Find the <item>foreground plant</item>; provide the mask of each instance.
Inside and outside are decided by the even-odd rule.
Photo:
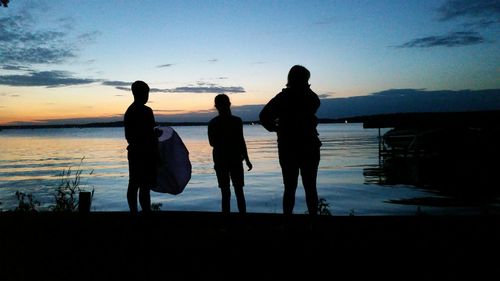
[[[151,206],[151,210],[154,211],[161,211],[162,203],[152,203]]]
[[[326,199],[322,198],[321,197],[318,201],[318,210],[317,210],[319,215],[327,215],[331,216],[332,214],[330,210],[329,209],[329,204]],[[308,211],[304,212],[307,214],[308,214]]]
[[[40,202],[34,199],[33,195],[31,193],[27,194],[19,191],[16,191],[15,195],[19,202],[18,205],[15,210],[17,212],[38,212],[37,207],[40,206]]]
[[[78,210],[79,204],[79,200],[78,196],[84,189],[80,186],[82,173],[83,171],[81,168],[73,172],[70,166],[67,170],[63,170],[61,174],[61,181],[56,189],[55,200],[55,205],[51,207],[52,210],[58,212],[73,212]],[[94,189],[92,189],[91,194],[91,201],[94,193]],[[81,158],[80,166],[81,166],[84,159],[85,158]],[[93,169],[89,174],[89,175],[93,175]],[[71,177],[73,173],[74,177]]]
[[[329,209],[329,203],[324,198],[320,198],[318,204],[318,211],[320,215],[332,215],[330,210]]]

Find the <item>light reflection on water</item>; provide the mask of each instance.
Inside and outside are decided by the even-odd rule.
[[[17,203],[14,195],[16,190],[34,194],[45,209],[52,204],[54,189],[60,181],[61,172],[70,167],[74,171],[82,168],[82,187],[96,190],[92,204],[94,211],[127,211],[126,192],[128,180],[128,170],[126,154],[126,142],[123,135],[123,128],[65,129],[5,130],[0,133],[0,206],[4,211],[14,209]],[[390,202],[422,197],[439,196],[431,192],[406,185],[381,185],[366,179],[362,172],[378,166],[378,131],[363,129],[361,124],[323,124],[318,127],[322,143],[321,160],[318,175],[318,188],[319,196],[326,199],[334,215],[414,215],[418,206],[409,204],[395,204]],[[220,209],[220,196],[213,168],[211,152],[204,126],[174,127],[187,146],[192,164],[192,179],[182,194],[176,196],[164,194],[152,193],[152,201],[162,203],[162,210],[216,211]],[[281,213],[282,179],[278,160],[275,134],[267,133],[260,125],[248,126],[243,127],[250,158],[254,166],[254,170],[245,173],[245,192],[248,212]],[[436,207],[420,207],[419,211],[438,214],[464,214],[477,212],[478,208],[456,206],[452,208]],[[295,213],[304,213],[306,209],[301,185],[297,192]],[[235,198],[233,198],[231,209],[236,212]]]

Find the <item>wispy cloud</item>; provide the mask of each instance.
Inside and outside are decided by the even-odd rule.
[[[166,64],[158,65],[157,68],[168,68],[173,66],[175,64],[170,63]]]
[[[163,92],[178,93],[209,93],[224,94],[241,93],[245,93],[245,91],[243,87],[233,87],[213,86],[209,86],[207,87],[179,87],[172,89],[167,89],[163,90]]]
[[[175,110],[155,110],[154,109],[155,113],[164,114],[181,113],[185,111],[181,110],[177,110],[173,109]]]
[[[132,83],[133,82],[119,81],[104,81],[103,80],[102,85],[108,86],[123,87],[127,87],[128,85],[129,89]]]
[[[18,94],[14,94],[0,93],[0,96],[5,97],[20,97],[20,95]]]
[[[414,39],[410,41],[395,47],[402,48],[426,48],[443,46],[444,47],[453,47],[473,45],[483,43],[487,41],[478,32],[470,31],[460,31],[458,32],[452,32],[446,35],[434,36],[430,36]]]
[[[473,0],[475,1],[467,0],[449,0],[445,2],[438,8],[439,18],[442,21],[446,21],[459,18],[479,19],[483,20],[486,19],[490,20],[493,19],[498,21],[500,14],[500,0]]]
[[[445,35],[432,35],[414,39],[395,47],[402,48],[420,48],[443,47],[457,47],[481,44],[490,41],[485,38],[478,32],[473,29],[478,28],[483,29],[500,23],[500,0],[447,0],[436,10],[439,22],[451,22],[458,23],[462,26],[459,30]],[[465,28],[467,30],[460,30]]]
[[[215,63],[219,61],[219,59],[215,58],[211,59],[209,59],[208,62],[211,63]]]
[[[31,71],[27,74],[13,75],[0,75],[0,85],[15,86],[35,86],[56,87],[78,85],[94,83],[100,81],[93,79],[87,79],[77,78],[73,76],[71,72],[63,71]]]
[[[58,26],[53,27],[52,30],[41,29],[36,18],[31,15],[28,10],[21,14],[2,17],[0,19],[0,55],[2,59],[0,64],[17,65],[46,64],[57,64],[62,63],[70,59],[77,57],[77,53],[81,46],[93,40],[99,34],[96,32],[90,32],[72,36],[72,32],[71,25],[62,20],[57,22]]]
[[[31,70],[27,67],[18,65],[0,65],[0,69],[4,70],[13,71],[22,71]]]
[[[223,94],[244,93],[246,92],[243,87],[239,86],[232,86],[228,87],[222,86],[212,83],[203,82],[199,82],[194,86],[187,86],[172,88],[150,88],[150,93],[208,93]],[[122,81],[103,81],[102,85],[110,86],[114,86],[117,90],[130,91],[130,87],[131,83]]]
[[[324,99],[333,97],[334,93],[332,92],[328,93],[318,94],[318,96],[320,99]]]

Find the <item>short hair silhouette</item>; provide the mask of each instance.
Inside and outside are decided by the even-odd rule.
[[[214,100],[215,104],[215,106],[219,111],[222,110],[229,108],[231,104],[230,101],[229,97],[225,94],[220,94],[216,96]]]
[[[288,74],[288,77],[287,86],[309,86],[308,82],[310,78],[310,73],[308,69],[301,65],[294,65],[290,70]]]
[[[131,87],[134,98],[140,98],[144,97],[144,95],[148,94],[150,89],[148,85],[143,81],[138,80],[133,83]]]

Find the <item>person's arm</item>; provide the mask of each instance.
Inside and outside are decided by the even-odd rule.
[[[124,127],[125,137],[128,143],[130,143],[131,142],[130,137],[131,139],[131,134],[130,130],[129,119],[127,112],[126,112],[124,116]]]
[[[157,131],[155,127],[157,126],[154,116],[154,114],[151,108],[147,107],[147,123],[148,133],[153,140],[157,143],[158,141]]]
[[[243,129],[243,124],[241,118],[239,121],[239,132],[240,140],[241,152],[246,164],[248,168],[248,171],[252,170],[253,166],[249,159],[246,143],[244,138]]]
[[[137,130],[134,125],[134,119],[136,118],[135,111],[133,110],[127,110],[124,116],[124,125],[125,137],[129,145],[134,146],[138,144],[139,143],[138,138],[138,134]]]
[[[259,116],[260,121],[263,127],[267,130],[271,132],[276,132],[278,128],[277,122],[278,114],[278,109],[277,98],[275,97],[269,101],[264,107],[260,113]]]

